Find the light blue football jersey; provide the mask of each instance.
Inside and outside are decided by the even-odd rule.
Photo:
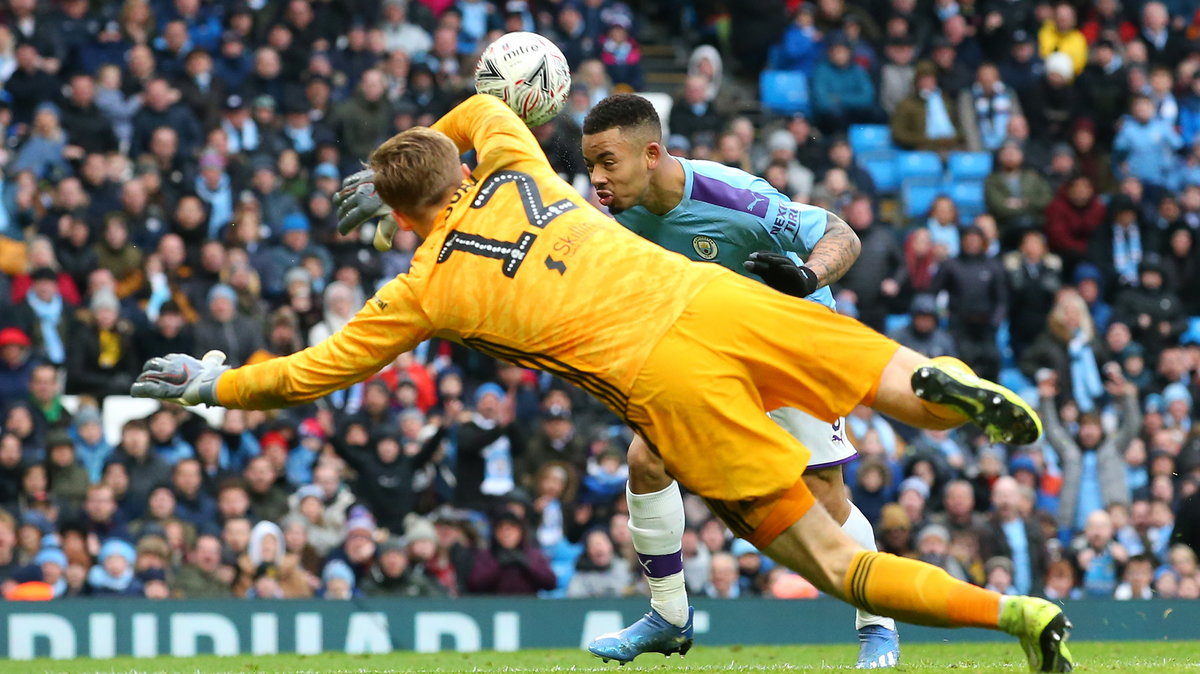
[[[639,205],[615,215],[616,220],[635,233],[668,249],[698,261],[715,263],[742,275],[761,282],[761,278],[746,271],[742,264],[753,252],[765,250],[787,255],[801,265],[824,234],[827,224],[827,210],[793,202],[763,179],[716,162],[677,158],[685,173],[683,196],[679,204],[663,216],[656,215]],[[834,300],[827,285],[810,295],[806,299],[834,308]]]

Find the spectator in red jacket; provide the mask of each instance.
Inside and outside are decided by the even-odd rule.
[[[1050,250],[1061,257],[1068,272],[1086,256],[1091,235],[1103,222],[1106,210],[1097,195],[1091,180],[1085,176],[1076,176],[1064,183],[1046,209],[1046,234]]]

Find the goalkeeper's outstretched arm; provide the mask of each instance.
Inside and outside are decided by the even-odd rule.
[[[179,353],[149,360],[131,390],[133,396],[163,399],[189,405],[204,404],[245,409],[273,409],[309,402],[366,379],[433,334],[433,327],[421,309],[406,277],[400,276],[383,287],[344,328],[318,344],[291,355],[236,369],[222,366],[223,354],[211,351],[202,361]]]

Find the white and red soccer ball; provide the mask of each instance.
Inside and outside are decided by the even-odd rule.
[[[502,36],[490,44],[481,54],[475,73],[475,88],[478,93],[494,95],[502,100],[531,127],[543,124],[554,118],[566,103],[571,87],[571,74],[567,61],[559,48],[546,38],[532,32],[512,32]]]

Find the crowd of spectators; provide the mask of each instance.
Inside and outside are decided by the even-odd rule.
[[[341,328],[381,282],[406,270],[418,240],[402,231],[391,253],[373,252],[371,231],[339,236],[329,198],[375,145],[396,131],[434,120],[467,93],[477,52],[502,31],[533,30],[555,37],[576,74],[566,113],[534,131],[556,170],[587,193],[578,128],[590,105],[614,91],[640,89],[646,82],[637,36],[653,20],[705,41],[688,58],[686,79],[665,121],[670,152],[751,170],[794,199],[835,210],[860,234],[862,258],[836,287],[839,308],[928,356],[954,355],[1037,401],[1047,427],[1043,441],[1025,448],[991,444],[976,430],[918,432],[860,408],[846,424],[862,458],[846,468],[847,485],[887,551],[924,559],[980,586],[1052,597],[1200,597],[1200,425],[1193,401],[1200,387],[1200,230],[1200,49],[1193,2],[1148,3],[881,0],[735,3],[726,15],[708,3],[662,3],[637,14],[615,1],[366,0],[48,2],[9,0],[0,16],[0,582],[5,596],[284,597],[527,595],[597,597],[645,591],[629,535],[624,497],[626,430],[606,409],[566,383],[436,339],[400,357],[380,375],[308,406],[272,413],[229,411],[213,417],[170,405],[111,429],[104,424],[147,357],[222,349],[236,366],[295,352]],[[951,198],[936,198],[927,216],[908,222],[859,164],[845,131],[855,123],[887,123],[902,148],[995,152],[984,213],[965,223]],[[815,597],[813,586],[757,554],[688,495],[684,553],[690,591],[714,597]],[[756,113],[744,94],[762,67],[804,71],[812,84],[813,114],[779,118]]]

